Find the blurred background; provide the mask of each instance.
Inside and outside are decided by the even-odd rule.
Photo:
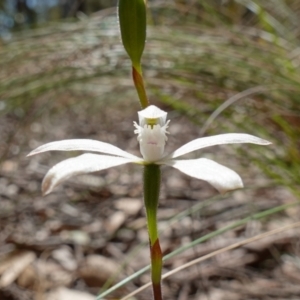
[[[117,1],[99,0],[1,0],[0,9],[0,27],[2,39],[9,39],[12,35],[12,31],[28,29],[29,28],[35,28],[48,22],[77,17],[79,13],[89,15],[100,10],[116,6]]]
[[[132,123],[137,120],[139,102],[131,80],[130,63],[120,41],[116,9],[117,1],[67,0],[0,0],[0,299],[73,299],[77,296],[84,300],[92,299],[103,290],[148,264],[147,232],[142,204],[141,169],[137,166],[125,166],[74,178],[63,184],[47,197],[42,197],[40,190],[42,179],[48,169],[60,160],[80,153],[49,153],[30,158],[25,157],[35,147],[50,141],[74,138],[89,138],[111,143],[139,156],[138,146]],[[296,0],[167,0],[149,0],[147,42],[143,58],[143,70],[150,101],[168,112],[171,123],[167,151],[171,151],[184,143],[201,136],[232,132],[249,133],[271,141],[272,146],[231,145],[206,149],[190,156],[211,158],[237,171],[243,179],[246,188],[221,196],[205,182],[195,180],[168,168],[164,168],[159,215],[163,252],[167,254],[209,233],[216,234],[165,262],[165,272],[196,258],[241,240],[299,220],[300,162],[300,3]],[[164,283],[165,299],[300,299],[299,230],[293,229],[247,246],[224,253],[170,277]],[[150,280],[146,273],[105,299],[119,299]],[[151,291],[147,290],[131,299],[149,299]]]

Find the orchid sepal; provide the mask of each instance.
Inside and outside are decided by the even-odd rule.
[[[83,151],[98,152],[133,159],[140,160],[140,158],[125,151],[111,144],[95,140],[85,139],[68,139],[64,140],[52,142],[42,145],[30,152],[27,156],[30,156],[45,152],[52,151]]]
[[[86,153],[79,156],[72,158],[66,159],[55,165],[48,171],[43,180],[42,185],[42,189],[43,195],[47,195],[60,183],[73,176],[78,175],[90,173],[107,169],[116,166],[124,164],[131,163],[135,162],[135,160],[127,158],[121,157],[112,156],[95,154],[90,153]]]
[[[248,143],[260,145],[268,145],[272,144],[268,141],[257,137],[252,135],[241,133],[229,133],[227,134],[223,134],[206,137],[199,138],[185,144],[173,152],[164,157],[163,160],[173,159],[195,151],[199,150],[203,148],[219,145],[229,144],[233,144]]]
[[[209,159],[203,158],[197,158],[199,159],[178,160],[174,160],[166,161],[165,164],[169,165],[194,178],[200,179],[205,181],[209,183],[221,193],[223,194],[229,191],[237,189],[243,188],[243,183],[241,178],[235,171]]]

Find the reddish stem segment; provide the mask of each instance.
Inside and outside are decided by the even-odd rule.
[[[162,300],[162,296],[161,285],[160,283],[158,284],[154,284],[152,285],[153,289],[154,300]]]
[[[154,298],[156,300],[162,300],[161,281],[162,261],[162,254],[160,246],[159,240],[158,238],[152,246],[150,245],[151,256],[152,268],[152,283]]]
[[[137,70],[133,65],[132,70],[132,75],[135,86],[137,91],[142,108],[146,108],[149,104],[148,98],[147,97],[145,88],[144,83],[143,77],[142,76],[141,71]]]

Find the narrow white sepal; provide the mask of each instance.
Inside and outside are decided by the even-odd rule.
[[[254,136],[248,134],[231,133],[227,134],[223,134],[212,136],[200,138],[194,140],[182,146],[164,158],[164,160],[178,157],[197,150],[207,147],[218,145],[226,144],[249,143],[261,145],[267,145],[271,144],[270,142]]]
[[[27,156],[30,156],[44,152],[51,151],[84,151],[99,152],[118,156],[122,157],[135,159],[140,160],[141,159],[125,151],[124,151],[117,147],[108,143],[103,142],[95,140],[85,139],[69,139],[71,140],[66,140],[51,142],[43,145],[30,152]]]
[[[204,158],[198,158],[200,159],[182,160],[177,160],[165,161],[165,164],[169,165],[192,177],[206,181],[216,188],[220,193],[224,193],[228,191],[237,189],[243,187],[242,179],[240,177],[236,172],[230,169],[211,160]]]
[[[121,157],[103,155],[87,153],[76,157],[67,159],[57,164],[50,169],[46,175],[43,180],[42,187],[42,191],[44,195],[49,194],[58,184],[67,179],[73,176],[83,174],[94,172],[106,169],[120,165],[128,163],[135,162],[135,160]]]

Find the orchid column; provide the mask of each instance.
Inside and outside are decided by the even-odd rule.
[[[166,116],[157,115],[155,113],[151,116],[152,111],[149,111],[151,119],[139,114],[140,126],[136,125],[139,140],[141,148],[141,152],[144,158],[148,162],[144,167],[144,200],[146,211],[149,236],[151,259],[151,272],[154,300],[162,300],[161,285],[162,255],[158,236],[157,223],[157,211],[161,179],[160,174],[160,166],[153,163],[159,157],[155,154],[158,148],[162,149],[159,158],[162,157],[166,138],[162,137],[162,147],[156,143],[157,139],[160,134],[160,126],[165,126],[161,122],[166,121]],[[149,106],[149,102],[146,93],[142,72],[141,63],[141,59],[144,49],[146,37],[146,0],[119,0],[119,19],[121,35],[123,44],[132,62],[132,76],[139,98],[141,106],[145,109]],[[149,140],[153,140],[154,144],[152,143],[148,144]],[[154,137],[155,132],[158,135]]]

